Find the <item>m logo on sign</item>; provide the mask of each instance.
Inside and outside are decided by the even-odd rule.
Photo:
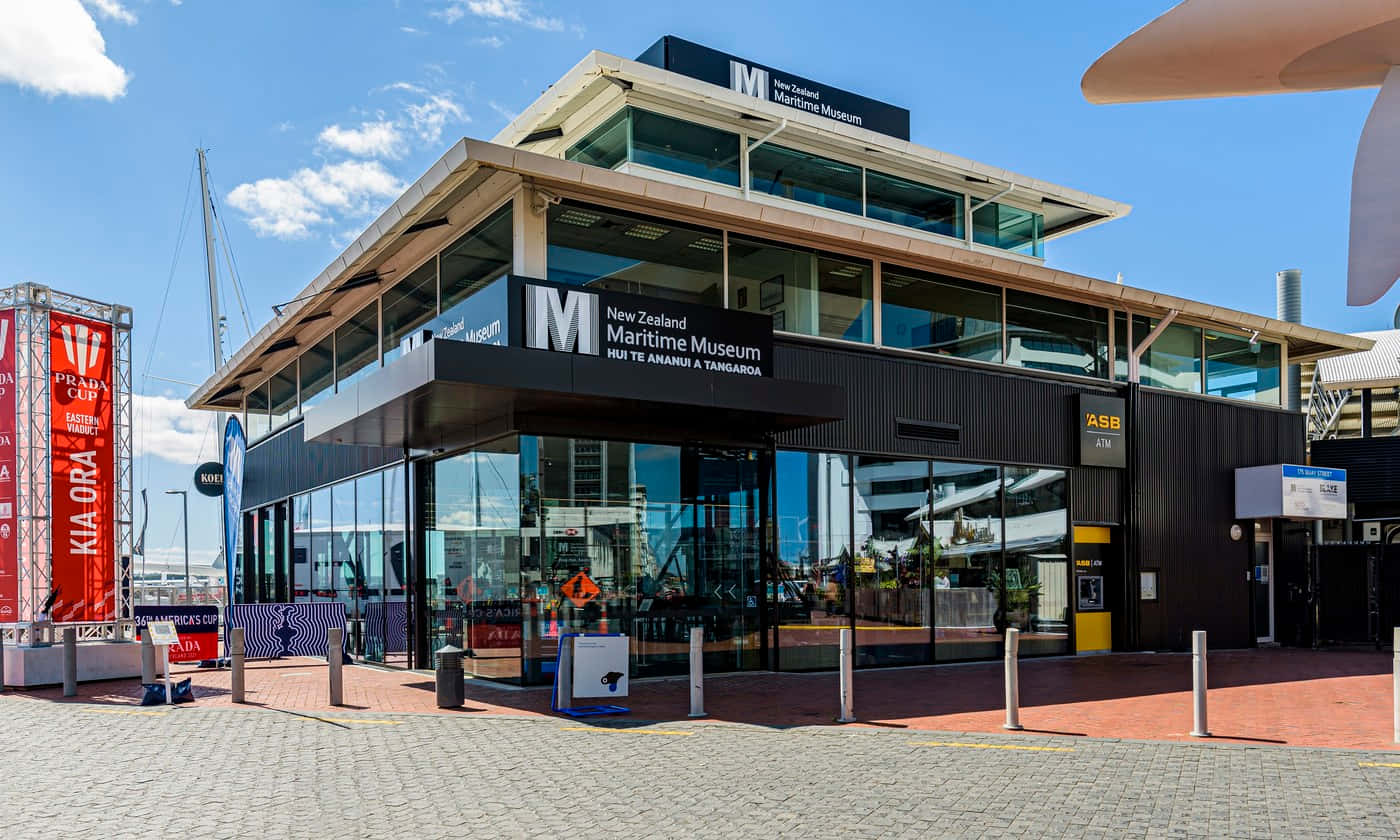
[[[87,376],[88,372],[97,368],[98,356],[101,346],[102,333],[90,330],[86,325],[78,324],[72,326],[64,324],[61,328],[65,353],[69,363],[75,367],[79,376]]]
[[[730,60],[730,88],[739,93],[765,100],[769,100],[769,75],[767,70],[757,67],[753,67],[738,61]]]
[[[599,355],[599,308],[597,295],[587,292],[532,285],[525,287],[525,346],[529,348],[592,355]]]

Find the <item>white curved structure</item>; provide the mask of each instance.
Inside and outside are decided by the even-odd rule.
[[[1102,55],[1083,76],[1082,91],[1089,101],[1102,104],[1383,86],[1361,136],[1353,173],[1347,300],[1350,305],[1370,305],[1386,293],[1400,275],[1400,235],[1400,67],[1400,3],[1395,0],[1336,0],[1323,6],[1314,0],[1185,0]]]

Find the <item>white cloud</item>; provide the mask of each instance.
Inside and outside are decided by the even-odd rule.
[[[135,418],[134,453],[136,457],[148,455],[178,464],[194,465],[204,460],[217,460],[217,442],[212,430],[216,414],[187,409],[181,400],[165,396],[134,394],[132,407]]]
[[[83,0],[84,4],[94,9],[104,18],[128,25],[134,25],[137,21],[136,16],[122,5],[118,0]]]
[[[440,141],[443,130],[449,119],[459,122],[469,122],[470,120],[462,106],[447,94],[432,94],[423,102],[407,106],[406,113],[413,130],[424,143],[434,144]]]
[[[520,114],[500,104],[491,99],[488,104],[496,113],[508,122],[514,121]]]
[[[562,31],[565,23],[559,18],[535,14],[524,0],[454,0],[447,7],[430,13],[450,24],[462,19],[467,13],[490,21],[514,23],[545,31]]]
[[[257,235],[293,239],[309,236],[312,228],[334,222],[334,214],[365,215],[375,209],[375,203],[397,196],[403,189],[403,184],[378,161],[344,161],[315,169],[302,168],[287,178],[268,178],[238,185],[228,195],[228,203],[248,215],[250,225]]]
[[[130,75],[107,56],[105,42],[91,15],[78,0],[10,0],[0,6],[0,79],[34,89],[46,95],[93,96],[111,100],[124,95]],[[102,5],[122,9],[114,0],[103,0]]]
[[[391,121],[381,120],[374,122],[362,122],[358,128],[343,128],[337,123],[322,129],[318,139],[322,144],[358,157],[380,157],[397,158],[403,153],[404,139],[398,127]]]
[[[506,44],[506,40],[496,35],[492,35],[485,37],[481,37],[473,39],[473,43],[484,46],[497,49],[502,47]]]
[[[405,25],[399,27],[401,32],[413,35],[426,34],[424,31],[415,27]]]

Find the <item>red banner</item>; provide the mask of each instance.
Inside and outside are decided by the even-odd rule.
[[[54,621],[106,621],[115,618],[115,473],[113,431],[113,354],[111,325],[56,312],[49,315],[52,496],[52,587],[58,593],[51,614]]]
[[[16,363],[15,310],[0,311],[0,623],[20,621],[18,536],[16,515],[17,499],[16,452],[15,436],[17,427],[15,386]]]

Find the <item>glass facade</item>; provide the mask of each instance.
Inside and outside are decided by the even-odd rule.
[[[337,328],[334,333],[336,383],[338,391],[363,378],[379,365],[379,325],[378,302],[374,301],[365,307]]]
[[[871,218],[960,239],[964,237],[964,199],[963,195],[872,170],[866,170],[866,215]]]
[[[1043,258],[1043,244],[1041,237],[1042,215],[1008,205],[992,202],[973,211],[973,239],[976,243]]]
[[[564,202],[550,208],[548,219],[548,279],[567,284],[588,286],[715,306],[723,306],[724,260],[721,231],[572,202]]]
[[[1000,362],[1002,357],[1002,301],[1000,288],[957,278],[884,264],[881,269],[883,345],[990,362]]]
[[[871,263],[813,250],[783,246],[735,236],[729,236],[729,308],[763,313],[772,316],[775,330],[868,343],[873,341],[873,269]]]
[[[1025,368],[1103,378],[1108,374],[1108,311],[1100,307],[1008,289],[1005,294],[1007,363]]]
[[[629,162],[738,187],[740,182],[740,136],[735,133],[627,106],[565,152],[565,159],[611,169]]]
[[[1251,341],[1246,337],[1207,329],[1204,334],[1206,394],[1249,400],[1271,405],[1279,405],[1281,398],[1280,372],[1281,350],[1277,343],[1261,340]]]
[[[400,355],[400,343],[417,329],[436,317],[438,311],[437,286],[437,258],[433,257],[392,287],[382,297],[383,356],[385,365]]]
[[[749,154],[750,189],[755,193],[771,195],[842,212],[862,215],[862,168],[829,158],[777,145],[770,142],[751,150]]]

